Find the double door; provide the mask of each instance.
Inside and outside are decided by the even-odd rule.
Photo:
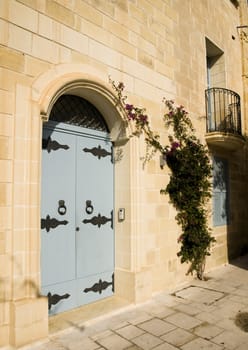
[[[80,306],[112,295],[114,290],[114,241],[113,218],[113,176],[112,145],[106,133],[77,127],[64,124],[51,124],[43,128],[42,161],[41,247],[41,274],[42,294],[47,296],[49,313],[54,314]]]

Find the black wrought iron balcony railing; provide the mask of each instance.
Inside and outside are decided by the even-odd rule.
[[[205,98],[207,122],[206,129],[207,127],[207,133],[216,132],[236,134],[241,135],[241,117],[240,100],[240,96],[236,92],[223,88],[219,88],[216,87],[205,90]]]

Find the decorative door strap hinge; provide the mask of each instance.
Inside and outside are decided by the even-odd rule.
[[[112,275],[112,280],[111,282],[105,281],[101,281],[103,280],[99,279],[99,282],[96,283],[92,286],[88,288],[85,288],[83,292],[85,293],[92,292],[101,294],[103,290],[107,289],[110,286],[112,286],[112,292],[114,292],[114,272]]]
[[[57,140],[52,140],[50,136],[46,139],[42,139],[42,149],[47,150],[47,151],[49,154],[52,150],[55,151],[59,149],[63,149],[66,150],[70,148],[68,145],[63,145],[56,141]]]
[[[55,218],[50,218],[50,217],[48,214],[45,219],[43,217],[41,220],[41,229],[46,229],[47,232],[49,232],[51,228],[53,229],[60,225],[67,225],[68,223],[68,221],[66,220],[60,221]]]
[[[110,222],[111,222],[111,228],[113,228],[113,211],[111,211],[111,216],[112,217],[108,218],[104,216],[101,216],[100,212],[98,215],[99,216],[94,216],[90,219],[84,219],[82,222],[85,224],[91,223],[91,224],[99,227],[100,229],[101,225],[107,224],[105,223]]]

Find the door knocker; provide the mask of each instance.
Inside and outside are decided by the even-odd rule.
[[[92,214],[94,210],[94,208],[91,201],[90,200],[86,200],[86,208],[85,209],[87,214]]]
[[[66,206],[65,205],[65,201],[63,200],[59,200],[58,202],[59,206],[58,209],[58,213],[61,215],[65,215],[67,210]]]

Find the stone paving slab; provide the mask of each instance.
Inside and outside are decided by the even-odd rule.
[[[219,350],[223,349],[223,346],[220,346],[204,339],[202,338],[197,338],[186,344],[181,347],[182,350],[200,350],[198,349],[205,350]]]
[[[155,336],[149,333],[146,333],[142,335],[133,339],[133,342],[137,345],[142,349],[147,350],[149,350],[153,348],[162,343],[163,343],[163,340],[158,337]]]
[[[214,325],[213,325],[206,323],[204,324],[202,324],[194,330],[194,334],[207,340],[209,340],[214,337],[218,335],[223,332],[223,329]]]
[[[176,328],[175,326],[170,323],[169,323],[157,318],[154,318],[141,324],[139,324],[139,327],[147,332],[152,334],[156,336],[161,336]]]
[[[213,342],[220,345],[224,345],[227,349],[235,349],[239,346],[245,343],[246,343],[248,350],[248,336],[244,336],[234,331],[225,330],[217,336],[212,339]]]
[[[195,338],[195,335],[187,331],[180,328],[178,328],[174,330],[161,337],[163,340],[175,346],[179,347],[189,342]]]
[[[166,320],[171,323],[180,328],[184,329],[189,330],[197,326],[202,323],[202,321],[196,318],[181,312],[179,312],[167,317]]]
[[[190,286],[182,290],[175,293],[176,296],[179,297],[193,301],[198,300],[198,302],[209,305],[218,300],[224,297],[224,293],[215,290],[194,286]]]
[[[70,328],[50,335],[48,339],[19,349],[22,350],[151,350],[248,350],[248,334],[235,325],[235,317],[240,312],[248,311],[248,256],[245,256],[235,264],[221,267],[208,274],[208,281],[193,280],[189,285],[170,294],[165,292],[154,296],[152,300],[140,305],[131,305],[117,312],[86,322],[76,318],[74,322],[69,321]]]

